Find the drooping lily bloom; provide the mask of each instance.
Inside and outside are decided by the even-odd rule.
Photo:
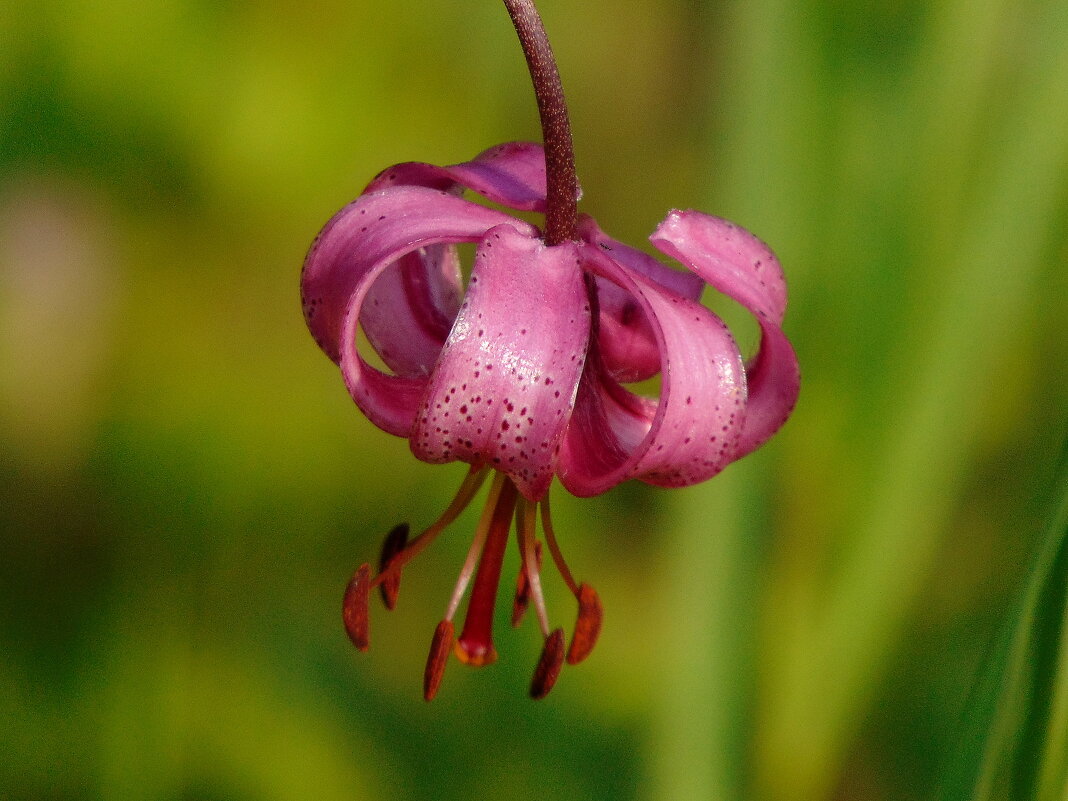
[[[386,538],[378,576],[362,566],[349,585],[344,606],[348,633],[360,649],[368,647],[368,593],[378,585],[389,608],[395,604],[402,567],[462,512],[487,477],[492,476],[490,494],[457,586],[433,640],[423,688],[428,699],[436,693],[450,649],[469,665],[493,662],[492,619],[506,542],[514,517],[522,562],[513,611],[515,623],[532,599],[546,643],[531,692],[540,697],[550,690],[565,658],[563,631],[550,628],[540,585],[541,548],[536,531],[539,508],[545,543],[580,609],[566,657],[573,664],[587,656],[601,627],[601,604],[592,588],[576,581],[561,555],[549,514],[548,493],[554,477],[574,496],[595,496],[630,478],[669,488],[705,481],[764,442],[789,417],[800,384],[795,354],[781,327],[786,304],[784,277],[775,255],[753,235],[729,222],[694,211],[672,211],[650,238],[655,248],[687,269],[681,272],[606,235],[590,217],[579,217],[576,240],[547,246],[538,227],[498,209],[545,211],[545,161],[540,145],[510,142],[453,167],[404,162],[385,171],[325,226],[307,256],[301,279],[306,324],[323,351],[340,366],[348,391],[364,414],[384,431],[407,438],[415,457],[433,464],[461,460],[472,466],[456,498],[440,519],[409,543],[407,526],[399,526]],[[760,348],[747,365],[726,324],[698,301],[706,283],[751,310],[761,327]],[[456,243],[476,243],[474,262],[465,288]],[[624,386],[660,375],[659,397],[643,397]],[[472,578],[474,582],[462,632],[454,642],[453,620]],[[360,328],[381,364],[375,367],[357,345]],[[481,196],[491,207],[465,197],[466,190]]]

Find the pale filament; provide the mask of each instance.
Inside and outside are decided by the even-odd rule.
[[[540,503],[542,511],[542,526],[551,555],[555,564],[563,579],[577,599],[579,595],[579,589],[565,561],[555,536],[552,525],[549,504],[549,497],[547,493],[545,497]]]
[[[540,573],[537,562],[535,533],[537,504],[520,498],[517,514],[517,530],[522,556],[522,560],[530,592],[533,598],[540,628],[544,637],[549,636],[549,626],[544,597],[540,581]]]
[[[403,566],[413,559],[434,541],[436,537],[461,514],[481,487],[489,471],[487,468],[472,466],[452,501],[440,517],[396,555],[390,561],[386,567],[372,582],[372,587],[379,585],[389,575],[398,573]]]
[[[489,532],[494,516],[498,500],[507,478],[504,473],[496,472],[489,494],[476,530],[475,535],[446,611],[445,620],[451,621],[455,614],[470,582]]]

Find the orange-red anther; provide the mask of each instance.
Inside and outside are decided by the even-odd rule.
[[[424,674],[424,699],[429,702],[434,698],[439,688],[447,662],[449,653],[453,645],[454,627],[452,622],[448,620],[442,620],[438,625],[434,634]]]
[[[599,635],[603,619],[603,609],[599,598],[595,590],[590,586],[584,583],[579,586],[577,597],[579,605],[579,609],[574,631],[567,655],[567,662],[572,665],[576,665],[585,659],[593,649]]]
[[[343,619],[347,634],[358,650],[365,651],[369,648],[369,595],[371,583],[370,568],[368,564],[363,564],[354,574],[347,586],[343,601]]]
[[[393,558],[403,551],[407,544],[409,533],[409,527],[407,523],[403,523],[394,527],[386,537],[383,543],[379,566],[380,574],[385,572]],[[395,606],[400,584],[400,570],[382,577],[379,587],[382,599],[387,609],[392,610]]]
[[[544,647],[540,658],[535,670],[530,689],[530,696],[534,699],[540,699],[545,697],[555,685],[564,661],[564,636],[562,628],[557,628],[546,638]]]

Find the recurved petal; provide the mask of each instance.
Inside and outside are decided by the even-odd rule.
[[[610,258],[618,264],[649,279],[664,288],[695,301],[700,300],[705,283],[703,279],[689,272],[672,269],[651,256],[643,252],[609,236],[602,231],[594,219],[586,215],[580,215],[577,228],[580,238],[601,250]]]
[[[361,311],[360,322],[373,348],[395,374],[413,376],[428,375],[445,341],[460,303],[462,280],[460,264],[455,246],[448,244],[427,245],[405,255],[386,268],[370,288]]]
[[[374,191],[393,186],[407,185],[428,187],[459,194],[464,189],[470,189],[492,201],[519,210],[545,212],[546,180],[542,145],[526,142],[510,142],[488,149],[470,161],[450,166],[440,166],[417,162],[398,164],[384,171],[375,178],[365,191]]]
[[[504,224],[488,231],[480,242],[466,296],[432,376],[424,404],[412,429],[411,446],[417,458],[431,462],[458,460],[489,465],[511,476],[523,496],[535,501],[545,494],[554,473],[558,446],[571,411],[586,352],[590,325],[590,309],[575,242],[548,247],[540,239]]]
[[[301,291],[304,314],[309,329],[322,350],[336,363],[340,358],[340,328],[356,286],[373,269],[380,270],[411,253],[443,243],[477,241],[487,229],[503,222],[511,222],[521,230],[534,231],[533,227],[512,218],[502,212],[472,203],[450,193],[419,187],[399,187],[361,196],[337,213],[324,227],[310,248],[302,270]],[[398,302],[395,307],[396,314],[411,319],[415,311]]]
[[[629,292],[648,320],[656,340],[662,371],[660,397],[654,401],[628,392],[594,361],[585,373],[571,422],[560,451],[559,474],[563,485],[576,496],[595,495],[631,477],[662,486],[682,486],[700,482],[717,473],[734,458],[744,418],[746,385],[740,353],[730,332],[719,318],[696,302],[669,291],[608,258],[604,253],[589,249],[585,268]]]
[[[653,331],[643,312],[630,293],[610,281],[598,278],[599,337],[598,341],[604,365],[610,374],[619,381],[630,382],[645,380],[660,371],[660,360]],[[578,228],[580,237],[601,250],[610,258],[627,268],[650,279],[666,289],[694,300],[699,299],[705,283],[692,273],[673,270],[646,254],[606,235],[591,217],[582,216]]]
[[[596,282],[598,301],[598,348],[604,369],[616,380],[624,382],[638,382],[652,377],[660,371],[660,356],[654,331],[641,307],[631,295],[613,283],[597,278]]]
[[[372,423],[391,434],[404,437],[408,436],[429,379],[425,376],[408,376],[387,374],[367,363],[357,348],[356,339],[360,316],[370,286],[390,263],[387,257],[369,270],[354,288],[343,318],[338,340],[339,362],[344,380],[352,398]]]
[[[795,353],[781,326],[787,303],[786,283],[780,264],[768,246],[746,230],[725,220],[695,211],[672,211],[650,238],[655,247],[684,264],[718,290],[746,306],[756,317],[763,331],[759,352],[747,367],[748,399],[745,424],[738,446],[737,458],[753,450],[765,441],[786,421],[796,402],[800,381],[799,368]]]

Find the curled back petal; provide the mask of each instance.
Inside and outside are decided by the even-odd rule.
[[[703,279],[689,272],[672,269],[651,256],[609,236],[602,231],[594,219],[586,215],[580,215],[577,228],[581,239],[605,252],[606,255],[620,265],[649,279],[664,288],[695,301],[700,300],[705,283]]]
[[[739,442],[737,458],[750,452],[769,438],[786,421],[796,402],[800,383],[799,368],[795,353],[781,326],[787,303],[786,283],[780,264],[771,249],[748,231],[725,220],[695,211],[672,211],[650,238],[657,249],[683,263],[715,288],[748,308],[758,320],[762,331],[760,350],[746,369],[749,394],[745,425]]]
[[[387,374],[367,363],[357,348],[356,340],[361,310],[370,287],[391,261],[383,260],[369,270],[358,283],[349,299],[349,304],[339,332],[339,362],[346,385],[354,401],[369,420],[384,431],[399,436],[408,437],[429,379],[425,376],[397,375]]]
[[[462,276],[456,247],[450,244],[426,245],[405,255],[386,268],[370,288],[361,310],[360,322],[372,346],[387,366],[397,375],[428,375],[447,336],[460,303],[462,291]]]
[[[510,476],[527,499],[541,499],[553,478],[558,447],[572,409],[588,343],[591,312],[575,243],[546,246],[541,240],[508,224],[489,229],[478,245],[468,291],[431,378],[424,402],[409,439],[415,456],[429,462],[463,461],[490,465]]]
[[[615,380],[626,382],[638,382],[655,376],[660,370],[660,358],[654,331],[638,303],[627,293],[613,283],[598,278],[596,282],[598,302],[598,347],[603,367]]]
[[[585,269],[629,292],[649,322],[655,337],[662,373],[659,400],[646,399],[630,393],[594,361],[584,375],[574,413],[560,450],[559,475],[564,486],[576,496],[596,495],[631,477],[662,486],[684,486],[708,479],[733,460],[745,417],[746,383],[741,357],[734,339],[722,321],[702,305],[666,289],[611,259],[601,250],[587,247]]]
[[[369,192],[401,185],[422,186],[460,194],[463,188],[473,190],[491,201],[514,209],[545,212],[546,184],[544,154],[541,145],[527,142],[510,142],[488,149],[470,161],[450,166],[440,166],[417,162],[399,164],[385,170],[374,179],[365,191]]]
[[[598,343],[605,369],[617,380],[625,382],[637,382],[652,377],[661,369],[655,337],[648,321],[631,294],[611,281],[597,278],[599,327]],[[577,231],[583,240],[605,252],[607,256],[623,266],[648,278],[667,289],[694,300],[699,300],[705,282],[691,273],[673,270],[646,254],[606,235],[591,217],[581,216]]]
[[[301,280],[302,305],[307,326],[323,351],[336,363],[340,358],[340,329],[354,289],[374,266],[384,267],[419,249],[439,244],[478,240],[484,231],[503,222],[513,221],[520,229],[533,231],[533,227],[517,221],[502,212],[480,206],[448,193],[419,187],[404,187],[363,195],[338,212],[324,227],[312,245],[305,260]],[[419,311],[396,300],[395,310],[403,318],[412,319]]]

